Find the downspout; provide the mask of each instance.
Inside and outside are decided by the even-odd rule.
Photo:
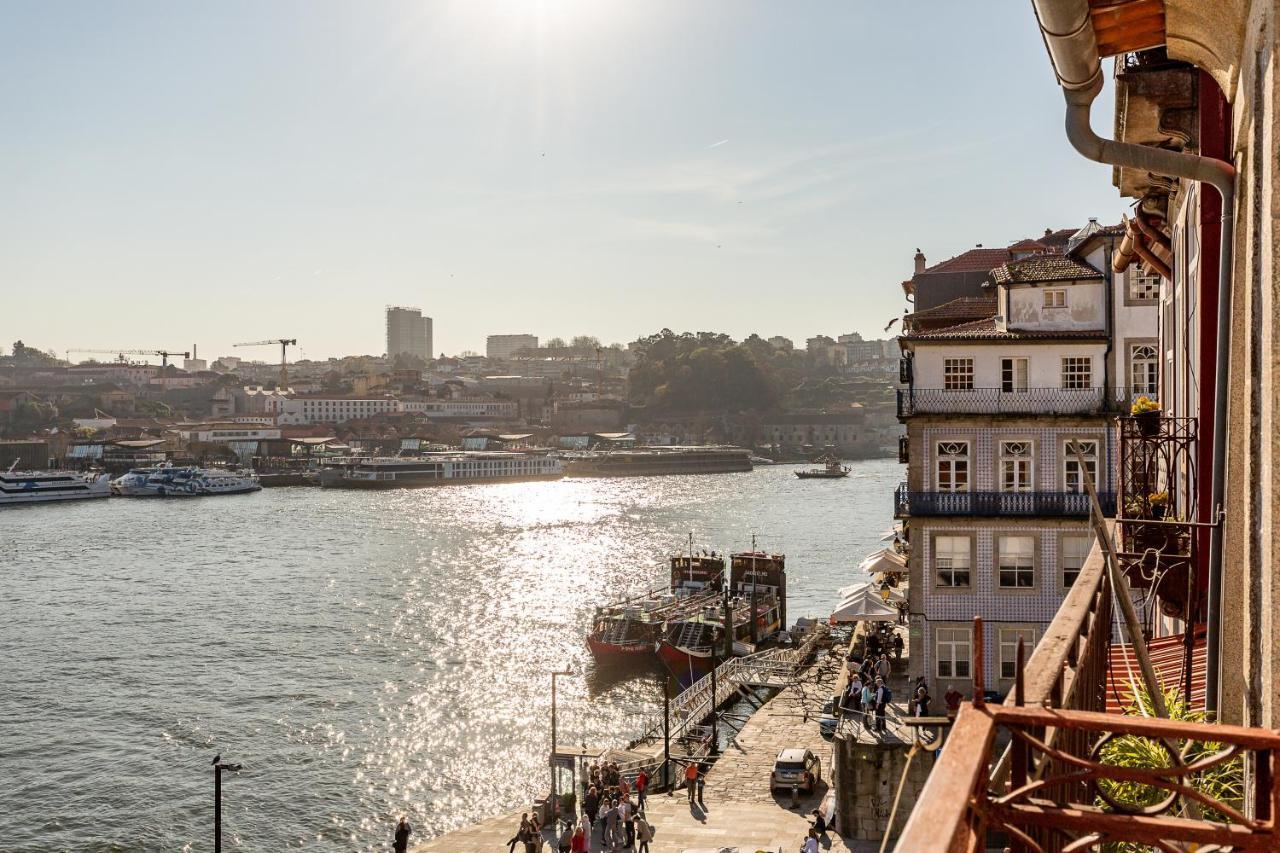
[[[1220,685],[1223,532],[1221,523],[1225,486],[1226,419],[1229,346],[1235,168],[1222,160],[1100,138],[1090,128],[1090,106],[1102,89],[1103,79],[1096,39],[1092,27],[1088,0],[1031,0],[1055,72],[1067,102],[1066,134],[1073,147],[1084,157],[1108,165],[1132,168],[1170,177],[1185,178],[1215,187],[1222,199],[1217,330],[1211,499],[1214,526],[1210,528],[1206,652],[1206,712],[1217,717]]]

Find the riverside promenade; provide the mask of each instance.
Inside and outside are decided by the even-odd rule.
[[[707,774],[704,794],[705,808],[689,804],[685,789],[650,795],[645,812],[656,833],[649,847],[653,853],[731,849],[796,853],[809,828],[808,815],[821,804],[828,791],[831,743],[820,735],[817,719],[823,697],[834,690],[836,670],[820,666],[810,667],[795,685],[786,688],[754,713]],[[413,848],[414,853],[456,853],[460,851],[505,851],[519,823],[520,810],[440,836]],[[809,747],[822,760],[822,777],[813,795],[801,798],[798,807],[792,808],[789,795],[770,793],[769,774],[779,750],[792,747]],[[878,844],[842,839],[833,831],[820,841],[822,851],[878,851]],[[592,853],[609,849],[601,846],[598,824],[589,848]]]

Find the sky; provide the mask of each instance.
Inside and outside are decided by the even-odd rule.
[[[434,318],[436,352],[483,351],[487,334],[520,333],[625,342],[665,328],[792,337],[855,332],[874,338],[905,306],[900,288],[919,246],[932,264],[980,243],[991,247],[1096,218],[1116,222],[1124,208],[1107,169],[1072,152],[1063,133],[1063,105],[1028,3],[711,0],[485,0],[47,3],[7,0],[0,13],[0,352],[17,338],[42,349],[187,349],[275,360],[272,348],[232,350],[232,343],[293,336],[307,359],[384,351],[384,305],[415,305]],[[1109,136],[1110,90],[1094,109],[1094,126]]]

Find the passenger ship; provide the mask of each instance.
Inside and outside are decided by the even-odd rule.
[[[563,463],[557,458],[541,454],[497,451],[487,451],[429,453],[415,456],[354,459],[348,466],[327,468],[320,474],[320,486],[329,488],[400,488],[496,481],[518,481],[558,479],[564,476]]]
[[[262,488],[256,475],[248,471],[235,472],[218,469],[206,469],[193,466],[162,465],[157,467],[134,469],[111,482],[111,491],[117,495],[131,497],[184,497],[243,493],[257,491]]]
[[[0,471],[0,506],[24,505],[43,502],[110,497],[110,475],[82,473],[70,471],[42,470],[18,471],[15,462],[8,470]]]
[[[663,446],[601,451],[588,451],[566,456],[568,475],[576,477],[600,477],[747,472],[753,470],[751,454],[747,449],[730,446]]]

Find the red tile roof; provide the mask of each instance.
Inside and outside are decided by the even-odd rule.
[[[960,297],[929,309],[915,312],[907,316],[906,321],[913,324],[924,322],[932,324],[948,321],[962,322],[994,316],[998,309],[996,297],[992,296]]]
[[[1035,256],[1002,264],[991,271],[991,277],[998,284],[1009,284],[1065,281],[1089,279],[1103,279],[1103,274],[1091,266],[1068,256],[1055,254]]]
[[[927,268],[923,273],[974,272],[987,272],[1012,258],[1008,248],[974,248],[954,257]]]
[[[988,318],[932,330],[909,334],[904,337],[909,341],[956,340],[987,340],[1008,341],[1069,339],[1076,340],[1106,340],[1105,330],[1049,330],[1037,331],[1019,330],[1011,331],[998,328],[994,316]]]

